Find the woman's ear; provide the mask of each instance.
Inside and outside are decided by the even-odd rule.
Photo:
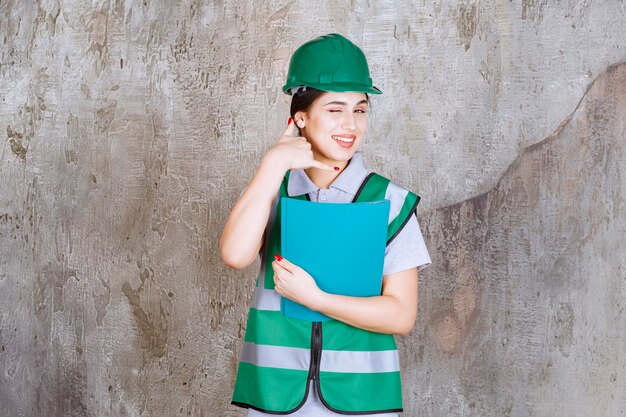
[[[305,127],[306,125],[306,116],[305,112],[301,111],[299,111],[294,114],[294,121],[297,127],[301,129]]]

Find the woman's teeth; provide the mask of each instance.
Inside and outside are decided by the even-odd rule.
[[[333,139],[346,143],[352,143],[354,140],[354,138],[346,138],[335,136],[331,136],[334,138]]]

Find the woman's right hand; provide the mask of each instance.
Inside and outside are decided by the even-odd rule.
[[[247,188],[240,196],[227,219],[220,241],[221,254],[226,265],[236,269],[241,269],[250,265],[257,257],[262,246],[264,233],[271,210],[272,204],[277,194],[286,172],[292,169],[305,169],[313,167],[334,172],[334,168],[315,160],[310,145],[305,138],[298,135],[298,131],[293,121],[290,121],[285,131],[274,146],[266,153],[254,177]]]
[[[310,144],[304,137],[299,136],[299,132],[293,120],[290,118],[287,128],[279,138],[276,143],[265,155],[272,163],[282,167],[285,171],[295,169],[299,169],[316,168],[329,171],[336,171],[334,167],[325,164],[319,161],[315,160]]]

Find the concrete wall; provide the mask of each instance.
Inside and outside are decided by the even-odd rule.
[[[0,414],[10,416],[241,416],[245,413],[229,404],[257,264],[245,271],[230,271],[219,262],[218,237],[230,208],[286,122],[288,99],[280,92],[291,51],[314,35],[339,31],[364,47],[374,79],[385,94],[375,98],[364,156],[370,166],[423,195],[419,217],[434,264],[421,275],[419,321],[410,336],[400,339],[407,416],[626,416],[626,50],[626,7],[622,1],[316,2],[125,2],[7,1],[0,3],[0,333]]]

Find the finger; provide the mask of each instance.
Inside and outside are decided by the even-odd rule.
[[[272,268],[274,271],[275,275],[279,273],[279,272],[284,270],[284,268],[283,268],[279,265],[277,261],[273,261],[271,264]]]
[[[294,122],[292,118],[290,116],[289,121],[286,130],[284,131],[282,136],[287,136],[296,137],[300,136],[299,131]]]
[[[272,263],[272,267],[274,271],[275,275],[279,275],[279,274],[283,275],[287,272],[290,272],[278,263],[279,262],[275,261],[273,262]]]
[[[279,271],[274,274],[274,280],[275,288],[278,287],[282,288],[282,287],[284,284],[284,275],[283,277],[284,272],[281,272]]]
[[[279,285],[275,287],[275,291],[280,295],[283,297],[288,298],[286,297],[287,293],[284,290],[280,285]]]
[[[274,290],[281,295],[283,295],[283,290],[280,282],[277,278],[277,276],[275,276],[275,285]]]
[[[277,255],[280,257],[276,257],[276,254],[275,256],[275,260],[272,264],[276,263],[278,268],[279,268],[284,271],[291,272],[294,268],[296,266],[286,259]]]
[[[312,167],[328,171],[336,172],[339,171],[339,167],[333,167],[325,164],[319,161],[315,160],[313,160],[311,167],[312,165]]]

